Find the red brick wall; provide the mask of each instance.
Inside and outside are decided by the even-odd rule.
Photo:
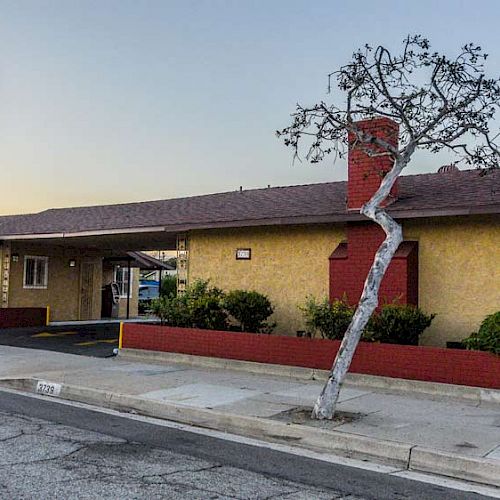
[[[47,314],[46,308],[0,308],[0,328],[30,327],[31,326],[45,326],[46,322]]]
[[[152,350],[231,359],[323,369],[329,369],[341,342],[321,339],[308,339],[292,337],[177,328],[126,323],[123,330],[123,347],[128,348]],[[437,348],[364,343],[362,341],[357,350],[350,371],[365,374],[500,389],[500,357],[488,353]]]
[[[330,300],[347,296],[348,303],[357,304],[361,295],[365,279],[373,262],[374,255],[385,237],[383,230],[375,224],[367,223],[363,224],[349,224],[346,229],[348,242],[346,248],[339,252],[334,252],[330,258]],[[418,305],[418,246],[416,242],[404,242],[394,257],[382,282],[379,294],[379,303],[391,302],[396,298],[399,303]]]
[[[350,146],[348,156],[348,209],[352,210],[357,209],[359,210],[363,204],[367,202],[379,187],[384,174],[392,168],[393,162],[391,158],[387,157],[369,157],[360,147],[355,144],[355,135],[351,133],[348,138]],[[398,124],[391,120],[386,118],[378,118],[371,120],[361,121],[356,124],[360,129],[377,137],[382,138],[394,146],[398,144],[398,135],[399,129]],[[391,197],[395,198],[397,195],[397,181],[391,193]]]
[[[346,297],[352,305],[359,301],[365,280],[372,264],[375,253],[385,238],[384,230],[372,223],[366,224],[348,224],[346,229],[347,237],[347,246],[338,247],[330,258],[330,299]],[[367,202],[379,187],[385,173],[392,169],[393,161],[389,156],[370,157],[356,142],[356,135],[350,132],[349,137],[347,209],[352,210],[359,210],[363,204]],[[400,303],[418,305],[418,247],[416,242],[411,249],[407,244],[394,258],[383,280],[379,295],[379,304],[397,299]],[[393,146],[398,144],[399,125],[388,118],[375,118],[375,119],[356,122],[357,127],[363,131],[385,140]],[[397,181],[389,196],[388,203],[397,197]]]

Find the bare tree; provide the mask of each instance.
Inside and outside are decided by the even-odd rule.
[[[336,158],[344,156],[349,146],[359,148],[371,158],[383,157],[391,159],[392,167],[384,176],[378,189],[359,212],[381,226],[387,236],[376,253],[354,316],[345,334],[328,379],[314,407],[313,417],[321,419],[333,418],[338,395],[365,326],[378,304],[378,294],[381,282],[395,253],[403,239],[402,228],[384,209],[384,203],[402,170],[407,166],[416,150],[425,149],[435,152],[447,150],[454,155],[455,163],[462,162],[487,171],[498,166],[500,151],[495,141],[500,134],[491,134],[490,127],[500,104],[500,79],[486,78],[484,71],[484,62],[487,56],[478,45],[468,44],[463,47],[457,57],[453,58],[431,51],[429,41],[421,36],[410,36],[404,41],[401,54],[395,55],[382,45],[374,48],[367,45],[353,54],[352,61],[329,75],[329,94],[335,81],[342,97],[342,105],[321,103],[308,107],[297,106],[291,125],[277,133],[294,151],[295,158],[304,150],[306,159],[313,163],[323,160],[326,155],[333,153]],[[399,123],[399,141],[397,145],[359,127],[356,122],[377,117],[386,117]]]

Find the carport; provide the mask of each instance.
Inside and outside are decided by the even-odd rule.
[[[114,266],[119,266],[127,269],[127,275],[131,277],[131,271],[133,267],[135,267],[141,270],[158,271],[160,272],[160,284],[162,271],[174,270],[174,267],[166,263],[154,258],[146,253],[137,251],[126,252],[126,256],[122,257],[117,257],[105,258],[103,264],[108,263]],[[130,319],[130,310],[131,288],[130,280],[128,280],[126,290],[126,320]],[[105,295],[103,292],[103,302]]]
[[[2,234],[0,253],[3,268],[2,281],[2,308],[17,309],[49,308],[51,322],[70,321],[98,321],[102,319],[102,289],[116,279],[117,271],[121,269],[120,276],[126,276],[126,280],[121,283],[119,318],[130,319],[138,299],[132,288],[134,279],[138,282],[138,273],[133,273],[133,269],[166,270],[172,267],[142,252],[151,250],[177,250],[178,237],[176,233],[167,232],[164,227],[148,227],[75,232],[16,234]]]

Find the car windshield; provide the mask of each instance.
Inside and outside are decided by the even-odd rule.
[[[151,299],[156,298],[159,296],[159,288],[158,286],[150,285],[141,285],[139,289],[139,300],[147,300]]]

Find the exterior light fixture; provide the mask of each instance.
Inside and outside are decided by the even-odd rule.
[[[19,255],[17,254],[12,254],[12,262],[18,262],[19,258]]]
[[[70,259],[69,262],[69,267],[76,267],[76,260],[74,259]]]

